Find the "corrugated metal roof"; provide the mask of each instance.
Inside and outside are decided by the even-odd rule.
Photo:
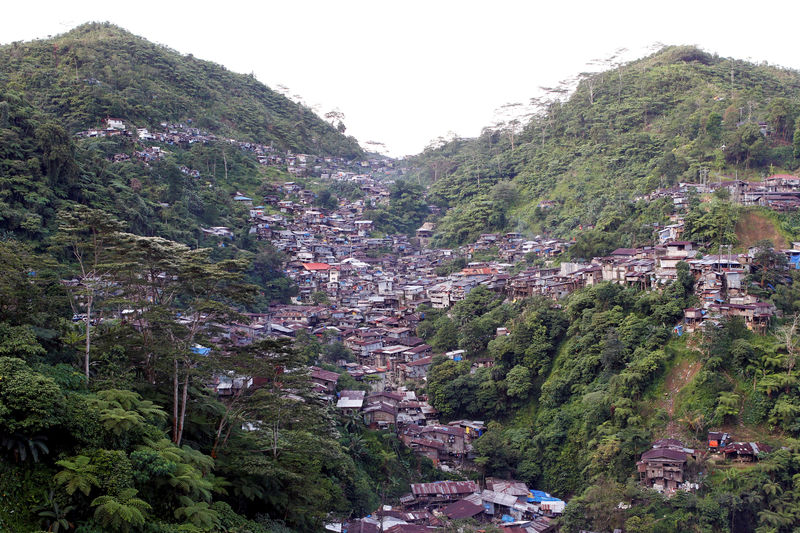
[[[478,485],[472,481],[440,481],[442,482],[410,484],[413,495],[438,495],[469,494],[479,492]]]
[[[500,505],[511,507],[517,502],[517,497],[507,494],[500,493],[493,491],[489,490],[485,490],[481,493],[481,497],[484,502],[489,502]]]

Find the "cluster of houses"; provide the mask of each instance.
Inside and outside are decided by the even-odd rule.
[[[564,512],[565,502],[544,492],[530,489],[523,483],[515,480],[502,480],[487,478],[483,487],[473,481],[444,481],[412,484],[410,493],[402,497],[398,506],[385,505],[367,517],[336,523],[326,524],[326,530],[345,533],[362,532],[377,533],[381,531],[399,533],[415,533],[442,530],[455,520],[471,519],[481,524],[493,524],[502,528],[505,533],[549,533],[558,530],[552,520]]]
[[[353,360],[338,362],[339,367],[361,382],[368,382],[374,392],[397,389],[412,382],[423,383],[433,360],[433,349],[415,334],[426,305],[445,310],[464,298],[479,285],[513,300],[540,295],[556,300],[584,287],[607,281],[650,290],[676,280],[679,262],[688,263],[701,305],[685,310],[685,321],[676,327],[676,334],[694,331],[706,322],[741,316],[750,329],[763,330],[777,310],[748,292],[746,280],[755,253],[700,255],[692,242],[682,241],[683,222],[677,214],[669,225],[659,228],[659,241],[652,246],[616,249],[607,256],[580,262],[559,261],[558,266],[536,266],[520,271],[514,266],[524,259],[540,258],[543,265],[567,252],[572,242],[544,237],[526,238],[517,233],[483,234],[476,242],[454,250],[428,248],[435,227],[430,221],[423,224],[412,238],[404,235],[373,237],[373,221],[364,218],[368,200],[374,205],[389,201],[387,184],[368,173],[339,172],[327,178],[354,183],[364,194],[365,199],[343,200],[332,210],[315,206],[315,193],[292,181],[276,185],[263,197],[263,205],[255,205],[253,199],[238,193],[233,199],[250,210],[250,235],[269,241],[285,255],[284,273],[298,286],[298,295],[291,305],[274,305],[265,313],[248,316],[250,323],[228,325],[227,335],[237,343],[247,343],[261,337],[296,337],[301,330],[326,342],[341,342],[353,353]],[[476,254],[494,254],[495,260],[469,263],[462,269],[442,276],[442,268],[458,257],[470,258]],[[223,227],[202,228],[205,234],[222,242],[233,237],[233,230]],[[800,243],[785,252],[795,267],[800,259]],[[476,366],[490,366],[492,361],[475,361]],[[401,420],[416,413],[399,412]],[[374,415],[378,419],[388,414],[386,409]],[[425,453],[435,456],[429,445]]]
[[[677,333],[694,331],[706,322],[734,316],[742,317],[749,328],[763,331],[777,310],[748,292],[746,280],[755,253],[699,255],[694,243],[681,240],[684,225],[681,215],[674,215],[670,224],[655,229],[658,237],[652,246],[616,249],[607,256],[578,262],[557,261],[574,243],[545,236],[527,237],[515,232],[482,234],[475,242],[455,250],[430,248],[436,225],[426,221],[412,237],[401,235],[375,236],[374,222],[365,217],[369,207],[389,202],[388,180],[375,179],[404,173],[389,160],[346,161],[339,158],[277,152],[270,146],[219,138],[190,125],[161,123],[162,131],[128,130],[123,120],[108,118],[104,128],[78,133],[82,137],[127,135],[152,144],[143,144],[131,155],[146,162],[165,157],[161,145],[228,142],[254,154],[262,165],[283,165],[295,176],[314,174],[324,179],[351,183],[363,192],[364,199],[342,200],[332,210],[315,206],[316,194],[293,180],[276,186],[257,201],[237,191],[232,200],[249,210],[249,233],[285,254],[284,272],[299,288],[292,304],[270,306],[266,312],[245,314],[240,322],[219,325],[220,335],[235,345],[245,345],[264,338],[296,338],[302,332],[326,343],[341,342],[353,356],[336,362],[337,371],[315,367],[308,369],[318,396],[346,416],[358,417],[370,428],[393,430],[407,447],[445,471],[462,466],[470,457],[473,441],[486,431],[482,421],[460,420],[441,425],[436,410],[411,386],[424,383],[434,355],[432,347],[416,335],[417,326],[424,318],[425,306],[447,310],[479,286],[513,300],[539,295],[557,300],[581,288],[605,282],[653,290],[676,279],[680,262],[688,264],[700,302],[697,308],[686,309],[683,323],[675,328]],[[564,501],[528,488],[521,482],[488,479],[483,489],[470,480],[415,484],[397,507],[384,506],[369,517],[326,526],[331,530],[344,532],[391,531],[398,533],[436,530],[463,517],[503,526],[506,533],[554,531],[549,519],[564,512]],[[800,206],[800,177],[773,176],[757,184],[735,180],[713,184],[683,184],[640,198],[646,201],[669,195],[677,208],[685,205],[692,190],[702,193],[728,187],[733,200],[749,205],[766,205],[774,209],[794,209]],[[674,439],[661,439],[645,452],[637,464],[642,483],[664,493],[697,489],[686,467],[696,452]],[[759,443],[731,442],[728,434],[709,433],[709,449],[731,460],[751,461],[770,448]],[[220,397],[232,396],[257,384],[253,378],[221,374],[211,384]],[[223,244],[241,228],[201,227],[202,234]],[[369,390],[339,390],[338,381],[345,372]],[[493,257],[467,263],[462,269],[443,275],[455,258]],[[795,269],[800,263],[800,242],[784,252]],[[464,357],[463,350],[444,354],[457,361]],[[492,360],[475,360],[472,367],[491,366]],[[518,270],[521,261],[545,265]],[[182,166],[183,173],[199,178],[200,172]],[[114,161],[130,160],[129,154],[116,154]],[[554,202],[541,202],[539,209],[549,209]],[[507,328],[498,328],[497,335],[509,334]]]
[[[800,177],[792,175],[776,174],[759,181],[746,181],[738,179],[721,179],[716,182],[694,183],[680,183],[672,187],[659,189],[649,194],[637,197],[638,200],[651,201],[661,198],[671,198],[676,208],[685,207],[688,203],[690,195],[713,193],[720,190],[726,190],[731,201],[746,206],[764,206],[776,211],[792,211],[800,208]]]
[[[112,158],[113,163],[130,160],[132,156],[146,163],[164,157],[164,150],[159,146],[143,145],[147,143],[187,146],[197,143],[206,144],[214,142],[226,142],[254,155],[260,164],[264,165],[284,167],[291,175],[302,176],[315,175],[326,179],[333,175],[348,174],[354,169],[362,173],[366,171],[380,173],[386,176],[397,176],[407,170],[396,166],[395,161],[387,158],[374,157],[364,160],[349,160],[339,157],[292,153],[279,151],[270,145],[223,138],[193,126],[191,119],[184,123],[160,122],[161,131],[151,131],[147,128],[127,127],[132,125],[122,118],[105,118],[102,127],[77,132],[75,136],[81,138],[113,137],[118,136],[134,138],[145,147],[130,154],[123,153],[115,154]],[[199,171],[188,169],[185,172],[199,178]]]
[[[696,491],[700,486],[693,478],[701,473],[691,471],[687,468],[690,460],[697,459],[700,451],[685,447],[681,441],[673,438],[665,438],[654,442],[651,448],[643,453],[637,465],[641,483],[659,492],[670,494],[680,491]],[[771,447],[762,443],[750,442],[734,442],[728,433],[711,431],[708,435],[707,443],[709,453],[731,462],[756,462],[760,454],[771,452]]]

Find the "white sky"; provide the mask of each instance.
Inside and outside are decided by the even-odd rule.
[[[739,1],[672,0],[667,2],[595,0],[591,1],[417,0],[308,0],[216,1],[41,1],[35,0],[5,4],[0,21],[0,44],[60,34],[86,21],[110,21],[150,40],[224,65],[232,71],[255,74],[258,79],[273,88],[283,84],[322,114],[336,108],[346,115],[347,133],[365,141],[385,142],[392,156],[417,153],[437,136],[474,136],[494,121],[496,109],[508,102],[527,102],[540,86],[549,86],[588,69],[585,64],[594,59],[610,57],[618,48],[627,48],[640,57],[652,43],[695,44],[719,55],[800,68],[795,27],[800,14],[800,1],[774,1],[764,4]]]

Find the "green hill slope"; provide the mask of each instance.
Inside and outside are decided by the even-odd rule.
[[[800,164],[793,142],[796,118],[800,113],[800,72],[717,57],[691,47],[668,47],[653,55],[609,71],[584,77],[567,101],[552,100],[520,131],[488,130],[476,139],[458,139],[414,157],[414,163],[430,182],[433,201],[451,208],[439,226],[439,243],[450,245],[465,242],[482,232],[507,228],[537,233],[546,230],[562,236],[574,236],[581,225],[601,223],[615,230],[615,214],[622,213],[636,195],[681,181],[698,181],[701,169],[707,169],[711,178],[724,174],[754,177],[782,169],[796,169]],[[543,199],[556,202],[553,208],[536,209]]]
[[[291,101],[249,76],[233,73],[216,64],[180,54],[163,46],[156,45],[108,23],[89,23],[51,39],[0,46],[0,91],[11,91],[21,94],[32,104],[47,113],[58,116],[68,130],[75,131],[98,126],[101,119],[108,116],[124,118],[140,126],[156,126],[163,121],[173,122],[193,119],[194,125],[212,132],[246,141],[254,141],[297,152],[330,154],[349,158],[363,154],[356,140],[343,135],[308,109]]]
[[[74,133],[99,126],[107,116],[122,118],[129,127],[146,127],[155,132],[165,130],[160,124],[184,122],[220,138],[271,145],[276,149],[352,158],[363,154],[355,139],[346,137],[309,110],[274,92],[251,77],[232,73],[218,65],[186,56],[147,41],[113,25],[91,23],[51,39],[0,46],[0,232],[8,236],[44,243],[55,229],[57,212],[76,204],[102,209],[125,222],[129,231],[142,235],[155,235],[194,245],[204,242],[200,226],[230,226],[236,233],[238,247],[253,249],[247,239],[246,212],[231,200],[237,190],[256,198],[264,181],[282,176],[278,168],[259,165],[254,154],[228,142],[160,143],[161,156],[146,163],[135,152],[150,149],[156,142],[141,142],[134,136],[75,138]]]

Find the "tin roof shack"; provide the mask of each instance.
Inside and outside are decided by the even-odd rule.
[[[449,455],[457,457],[461,457],[466,453],[465,432],[464,428],[456,426],[448,426],[436,425],[434,426],[424,426],[420,431],[422,437],[439,441],[444,444],[445,448]]]
[[[533,520],[527,520],[506,524],[501,524],[502,530],[505,533],[551,533],[557,531],[558,529],[556,525],[550,523],[550,519],[546,517],[540,517]],[[614,533],[619,533],[621,530],[615,528]],[[581,533],[586,533],[588,532],[581,531]]]
[[[671,447],[657,447],[643,453],[637,465],[642,483],[660,492],[675,492],[684,481],[684,473],[687,462],[687,455],[685,451]]]
[[[684,310],[684,323],[687,332],[694,332],[702,325],[706,318],[707,312],[706,310],[698,308],[688,308]]]
[[[371,403],[364,408],[363,411],[365,424],[374,429],[376,428],[385,429],[396,424],[397,412],[397,407],[380,400],[380,402]]]
[[[344,390],[340,392],[338,401],[336,407],[344,414],[354,414],[361,410],[364,401],[365,391],[357,390]]]
[[[432,483],[423,483],[411,484],[411,488],[413,500],[409,501],[409,505],[416,506],[441,505],[462,499],[469,495],[479,493],[480,491],[478,485],[473,481],[440,481]]]
[[[403,440],[415,453],[415,454],[429,458],[432,462],[434,467],[438,467],[440,455],[444,455],[446,452],[444,444],[436,440],[414,437],[410,437]]]
[[[486,513],[491,516],[500,515],[509,515],[512,509],[517,502],[517,498],[511,495],[492,491],[487,489],[481,493],[481,499]]]
[[[730,439],[730,435],[728,433],[718,432],[714,432],[708,431],[708,446],[710,451],[718,452],[724,448],[728,443]]]
[[[499,480],[490,477],[486,479],[486,485],[487,489],[500,493],[511,495],[517,497],[528,497],[530,493],[529,489],[523,482],[512,480]]]
[[[448,505],[441,510],[444,515],[451,520],[457,520],[471,518],[479,519],[485,517],[484,512],[484,507],[469,500],[463,499]]]
[[[735,442],[729,444],[722,449],[722,452],[728,460],[732,460],[738,462],[753,462],[757,460],[760,453],[767,453],[771,451],[771,447],[764,444],[753,442]]]
[[[311,380],[319,389],[325,393],[330,394],[334,393],[340,375],[335,372],[327,371],[313,365],[310,370]]]

